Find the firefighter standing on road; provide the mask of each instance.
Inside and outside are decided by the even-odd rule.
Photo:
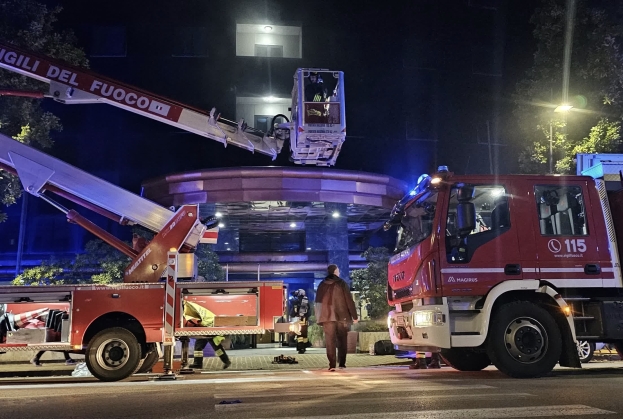
[[[292,309],[290,315],[300,324],[300,334],[297,335],[297,352],[300,354],[304,354],[308,346],[308,319],[310,315],[309,302],[304,289],[300,289],[293,292],[292,294],[294,298],[292,302]]]
[[[214,351],[216,355],[220,358],[223,363],[223,369],[227,369],[231,364],[231,362],[222,345],[222,344],[225,339],[223,336],[217,336],[213,337],[196,339],[194,347],[194,361],[190,368],[197,369],[203,369],[203,351],[207,344],[210,344]]]

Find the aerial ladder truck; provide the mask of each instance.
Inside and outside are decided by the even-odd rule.
[[[295,164],[323,166],[331,166],[335,164],[346,136],[343,72],[324,69],[299,68],[295,71],[289,120],[285,115],[275,115],[267,133],[249,127],[243,119],[237,122],[221,118],[215,108],[207,112],[72,65],[18,48],[10,44],[0,42],[0,67],[48,84],[48,92],[26,92],[13,89],[0,90],[0,95],[27,96],[39,98],[49,98],[65,104],[84,104],[105,103],[219,142],[226,146],[230,144],[250,151],[268,155],[274,160],[288,140],[290,145],[290,158]],[[330,94],[324,102],[306,102],[304,93],[307,81],[312,72],[322,75]],[[286,119],[286,122],[276,123],[276,119]]]
[[[184,205],[176,209],[166,208],[98,178],[36,149],[0,134],[0,169],[18,176],[25,191],[47,202],[65,214],[68,221],[79,225],[128,256],[130,261],[124,272],[124,283],[113,285],[12,286],[0,288],[0,352],[46,350],[84,353],[88,369],[96,378],[106,381],[122,380],[135,373],[149,371],[160,358],[164,347],[164,377],[172,377],[173,349],[176,340],[182,340],[182,365],[187,364],[189,337],[244,334],[262,334],[275,328],[275,324],[285,313],[286,299],[283,282],[273,281],[210,283],[206,282],[177,282],[178,277],[196,277],[195,249],[200,242],[216,242],[218,231],[214,218],[199,219],[198,205]],[[270,134],[247,127],[243,120],[237,123],[221,119],[214,109],[207,113],[79,68],[8,45],[0,43],[0,67],[48,83],[48,93],[1,90],[0,94],[43,98],[48,97],[65,104],[106,103],[220,142],[225,146],[231,144],[275,158],[286,140],[290,140],[291,158],[296,164],[334,165],[345,137],[345,123],[343,101],[343,73],[319,69],[298,69],[295,74],[290,121],[272,125]],[[59,201],[60,197],[125,225],[139,225],[155,233],[154,239],[140,247],[130,246]],[[326,102],[304,102],[305,80],[312,71],[322,71],[334,80],[333,93]],[[210,324],[189,320],[184,311],[187,302],[199,306],[213,314]],[[36,327],[37,322],[44,323],[44,327]]]

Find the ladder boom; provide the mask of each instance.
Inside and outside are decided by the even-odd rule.
[[[229,144],[252,151],[271,156],[274,160],[283,147],[283,141],[266,135],[259,131],[247,128],[243,121],[236,123],[232,121],[220,120],[214,109],[209,113],[92,72],[0,42],[0,67],[49,84],[49,92],[46,96],[66,104],[106,103],[211,139],[220,142],[225,146]]]
[[[0,134],[0,169],[4,166],[16,171],[26,192],[38,196],[48,187],[59,189],[67,194],[114,214],[118,215],[120,220],[126,220],[132,224],[138,224],[156,233],[163,228],[173,215],[173,211],[101,179],[45,153],[19,142],[7,136]]]

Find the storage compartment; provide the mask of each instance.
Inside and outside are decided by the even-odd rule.
[[[229,327],[236,326],[257,326],[257,316],[216,316],[214,320],[214,326],[216,327],[231,326]]]
[[[6,344],[40,344],[45,342],[46,336],[46,329],[18,329],[20,330],[9,332],[7,333]]]

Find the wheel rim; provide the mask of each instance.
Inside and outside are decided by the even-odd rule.
[[[97,362],[99,366],[107,370],[116,370],[124,366],[128,362],[129,356],[129,347],[123,340],[115,339],[108,339],[99,346],[97,352]]]
[[[505,345],[510,356],[519,362],[528,364],[537,362],[544,357],[547,352],[548,344],[548,337],[544,327],[538,321],[533,318],[527,317],[522,317],[514,320],[507,325],[505,336]]]
[[[590,344],[588,341],[578,341],[577,346],[580,359],[583,360],[589,357],[591,351]]]

